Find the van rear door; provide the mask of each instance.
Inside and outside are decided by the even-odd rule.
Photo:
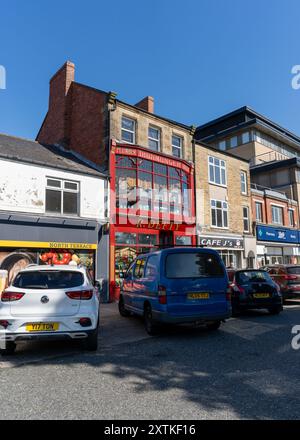
[[[167,291],[167,311],[172,315],[183,315],[187,316],[194,315],[204,316],[228,312],[228,302],[226,296],[228,284],[228,280],[225,268],[219,256],[213,252],[205,251],[201,249],[192,251],[180,250],[177,252],[167,253],[165,259],[165,269],[164,274]]]

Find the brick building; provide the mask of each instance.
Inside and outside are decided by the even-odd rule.
[[[75,69],[72,63],[68,62],[50,79],[50,94],[48,111],[37,137],[40,142],[48,144],[56,144],[81,154],[110,172],[110,268],[111,296],[120,277],[137,254],[159,246],[167,245],[196,245],[195,221],[193,145],[193,128],[154,114],[154,101],[152,97],[146,97],[135,105],[131,105],[118,100],[115,93],[98,90],[75,82]]]
[[[229,153],[220,151],[213,147],[196,142],[195,147],[196,204],[198,239],[200,245],[207,246],[217,249],[221,255],[226,267],[255,267],[256,242],[252,232],[252,222],[249,162],[236,157]]]
[[[254,184],[252,184],[251,194],[252,198],[252,210],[257,241],[257,246],[256,250],[257,256],[257,261],[259,266],[266,264],[287,264],[300,263],[300,257],[299,246],[300,242],[299,223],[299,210],[297,201],[289,199],[287,194]]]

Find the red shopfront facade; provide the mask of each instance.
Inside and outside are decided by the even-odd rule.
[[[110,201],[111,220],[110,225],[110,300],[117,298],[121,278],[137,255],[168,246],[185,246],[196,245],[195,223],[194,182],[194,168],[192,164],[180,159],[175,159],[165,154],[154,152],[138,146],[112,143],[110,161],[111,188]]]

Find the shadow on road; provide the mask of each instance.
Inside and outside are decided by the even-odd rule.
[[[191,404],[195,409],[194,418],[201,417],[201,411],[208,412],[213,419],[221,409],[227,408],[230,414],[237,418],[262,419],[291,419],[299,417],[300,402],[299,361],[300,350],[296,351],[291,348],[291,329],[293,325],[300,324],[300,310],[289,313],[283,313],[276,317],[260,311],[253,311],[245,313],[238,319],[229,320],[219,331],[210,332],[201,328],[194,328],[190,326],[168,327],[161,336],[99,348],[99,352],[92,354],[79,352],[61,359],[50,359],[42,361],[42,365],[58,365],[72,367],[81,364],[83,376],[85,367],[96,371],[95,378],[104,377],[114,378],[116,385],[125,383],[127,392],[133,394],[137,400],[142,399],[145,393],[157,393],[152,405],[159,404],[162,394],[173,389],[180,395],[183,403]],[[142,326],[140,320],[133,318],[127,318],[127,325]],[[170,413],[167,404],[164,412],[165,416],[172,418],[171,408],[174,402],[169,402]],[[17,363],[17,359],[9,358],[10,362]],[[40,362],[32,366],[41,366]],[[64,343],[59,347],[63,350]],[[118,319],[114,324],[118,326]]]

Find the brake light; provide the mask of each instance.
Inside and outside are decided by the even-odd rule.
[[[164,286],[160,285],[159,284],[158,291],[158,295],[159,303],[162,304],[167,304],[167,295],[166,288]]]
[[[231,286],[233,291],[238,294],[241,294],[239,293],[243,294],[245,293],[245,289],[238,285],[239,284],[233,283]]]
[[[4,291],[1,296],[1,301],[4,302],[12,302],[20,300],[25,294],[26,293],[14,292]]]
[[[81,290],[83,291],[78,291],[66,292],[66,294],[70,299],[75,300],[90,300],[93,296],[93,290]]]
[[[228,284],[228,286],[226,290],[226,299],[227,301],[231,301],[232,288],[232,284]]]
[[[284,278],[286,280],[295,280],[299,278],[295,275],[285,275]]]

